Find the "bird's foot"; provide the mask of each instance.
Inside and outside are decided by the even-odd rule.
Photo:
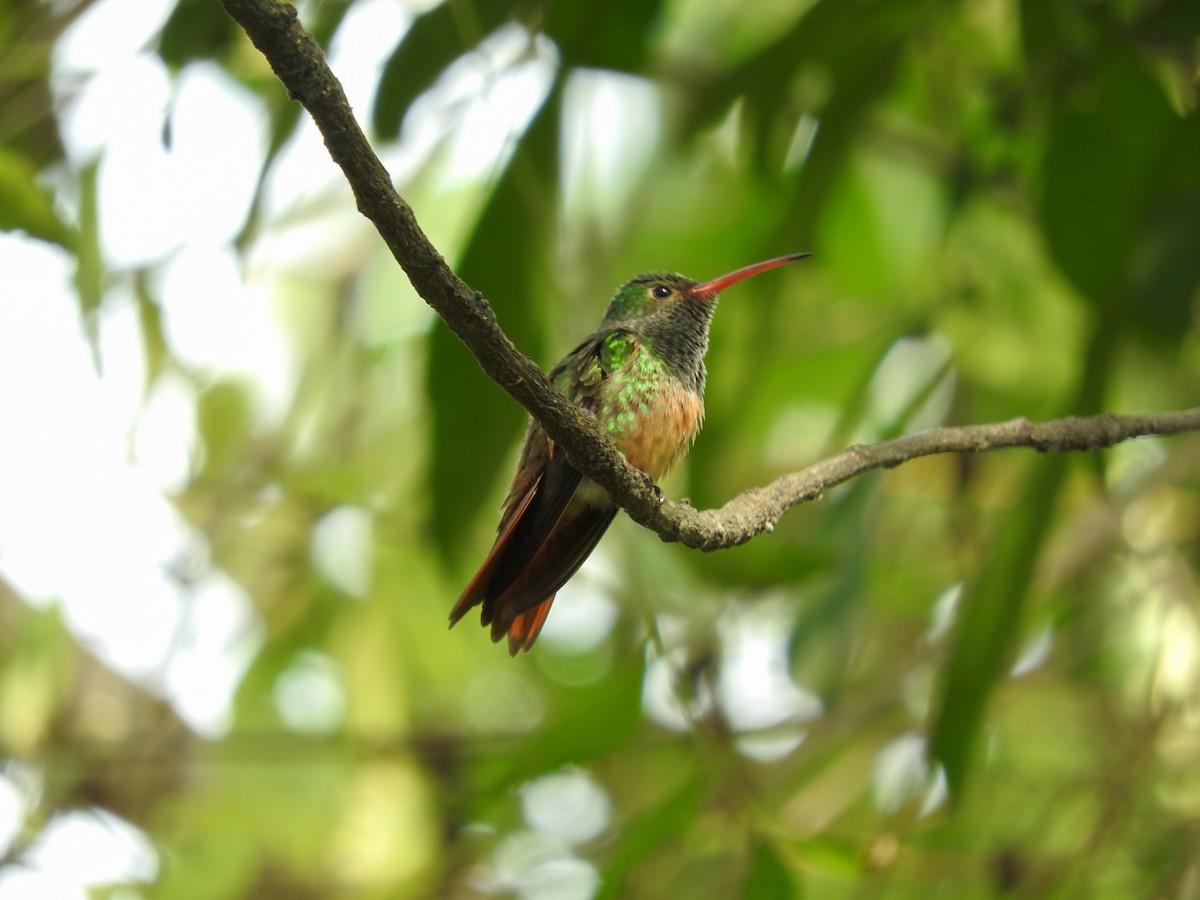
[[[648,488],[654,492],[657,502],[661,504],[665,502],[665,496],[660,488],[645,472],[640,473],[645,484]]]

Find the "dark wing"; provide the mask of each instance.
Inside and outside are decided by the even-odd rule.
[[[546,618],[556,590],[572,576],[593,549],[615,514],[615,508],[581,506],[563,517],[583,476],[549,440],[536,421],[530,424],[520,466],[505,503],[496,541],[486,560],[451,611],[449,623],[453,626],[470,608],[482,603],[481,624],[492,626],[492,637],[496,642],[507,632],[511,654],[531,648]],[[549,375],[562,392],[585,407],[590,406],[603,373],[599,361],[601,338],[595,337],[577,347]]]
[[[518,577],[494,604],[495,616],[491,619],[492,639],[497,642],[507,631],[511,655],[531,647],[559,588],[571,578],[591,553],[616,515],[617,506],[587,506],[578,511],[572,510],[563,518]],[[536,623],[536,629],[529,634],[523,634],[526,622]],[[486,603],[483,624],[488,624]]]
[[[494,604],[495,615],[490,621],[492,641],[498,641],[507,631],[510,656],[531,648],[551,607],[557,590],[571,578],[596,546],[617,512],[617,506],[590,506],[577,513],[571,512],[569,520],[561,520],[518,578]],[[483,623],[488,624],[486,602]]]
[[[483,603],[482,623],[486,625],[512,616],[495,617],[496,603],[517,580],[564,511],[581,479],[580,473],[567,463],[564,455],[553,451],[540,427],[535,424],[531,428],[518,477],[507,501],[498,536],[489,555],[452,610],[450,620],[451,627],[473,606]],[[539,441],[546,443],[544,458],[539,448],[529,446]],[[532,467],[525,465],[530,458]]]

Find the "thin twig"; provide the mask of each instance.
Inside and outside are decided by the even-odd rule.
[[[772,529],[787,510],[869,470],[893,467],[917,457],[953,452],[977,452],[1018,446],[1053,453],[1101,449],[1134,437],[1200,430],[1200,408],[1154,415],[1104,415],[1034,423],[1022,418],[1003,423],[939,429],[870,446],[857,446],[764,486],[745,491],[717,510],[696,510],[686,503],[662,502],[637,470],[630,466],[591,414],[565,399],[531,360],[520,353],[501,330],[490,304],[455,275],[421,229],[359,126],[339,82],[327,66],[322,49],[298,21],[294,7],[281,0],[221,0],[228,14],[241,25],[290,93],[311,114],[334,161],[342,168],[360,210],[375,226],[417,292],[474,354],[484,372],[531,413],[580,470],[605,488],[636,522],[656,532],[662,539],[709,551],[734,546]]]

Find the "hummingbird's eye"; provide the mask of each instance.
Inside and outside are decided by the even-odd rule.
[[[650,293],[653,298],[660,300],[666,299],[671,296],[672,296],[673,292],[671,288],[665,285],[659,284],[651,288]]]

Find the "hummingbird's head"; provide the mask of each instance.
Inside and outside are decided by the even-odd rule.
[[[635,325],[646,321],[669,318],[678,313],[685,304],[693,306],[705,306],[703,302],[697,304],[688,292],[697,285],[695,281],[679,274],[667,273],[644,273],[628,281],[617,290],[604,316],[603,325]],[[708,304],[710,317],[715,295]]]
[[[603,325],[620,325],[679,317],[688,322],[700,318],[706,321],[710,319],[720,291],[742,280],[811,255],[805,251],[749,265],[703,283],[678,274],[664,273],[647,273],[637,276],[620,287],[610,304],[603,320]]]
[[[708,332],[720,291],[731,285],[760,273],[806,257],[810,253],[796,253],[749,265],[706,282],[698,282],[678,274],[648,273],[637,276],[619,288],[605,314],[601,327],[622,328],[639,335],[678,374],[698,391],[703,391],[705,373],[703,360],[708,347]]]

